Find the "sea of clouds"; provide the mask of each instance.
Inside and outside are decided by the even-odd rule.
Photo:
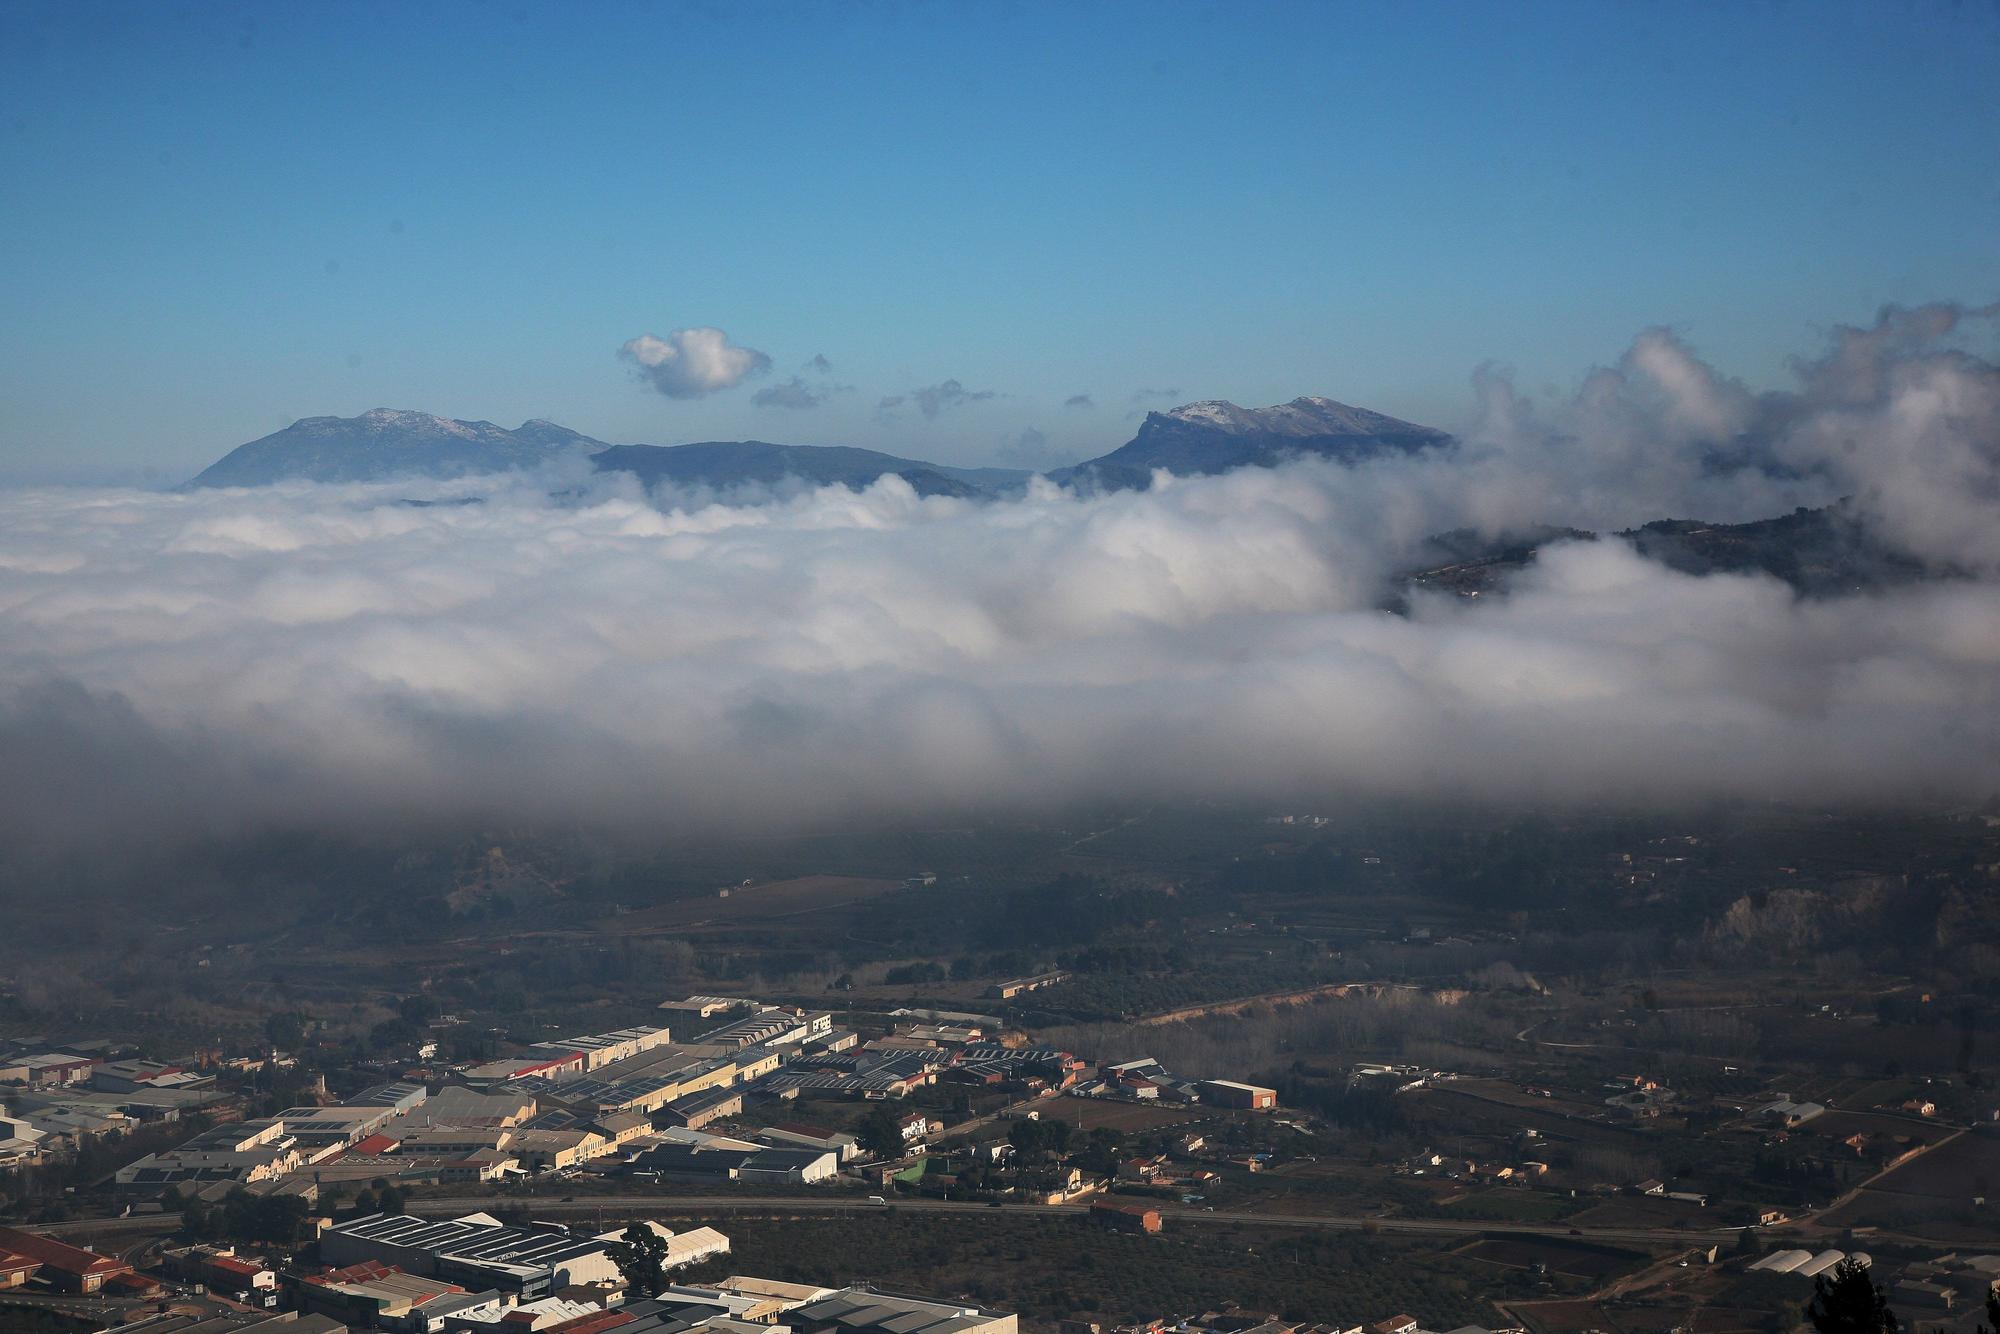
[[[628,477],[503,476],[458,482],[177,492],[75,489],[0,492],[0,837],[55,846],[287,826],[351,829],[445,820],[575,821],[639,833],[722,827],[805,828],[956,813],[1054,810],[1072,801],[1336,800],[1345,795],[1547,803],[1757,800],[1885,804],[1989,801],[2000,786],[2000,369],[1981,349],[1995,313],[1935,305],[1838,332],[1786,391],[1754,392],[1707,367],[1669,333],[1650,331],[1561,405],[1532,404],[1499,375],[1480,376],[1478,418],[1455,449],[1346,467],[1318,460],[1083,497],[1042,483],[1010,502],[920,498],[904,483],[721,495],[643,494]],[[1439,531],[1559,524],[1606,531],[1668,516],[1739,522],[1845,498],[1879,537],[1952,575],[1879,592],[1805,601],[1771,577],[1679,574],[1614,541],[1556,545],[1497,599],[1417,594],[1405,615],[1380,610],[1385,589]]]

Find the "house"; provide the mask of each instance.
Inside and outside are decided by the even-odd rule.
[[[333,1266],[352,1266],[370,1261],[479,1290],[494,1289],[532,1301],[570,1284],[617,1280],[619,1274],[603,1239],[578,1237],[547,1226],[509,1228],[488,1215],[475,1213],[448,1220],[377,1214],[332,1225],[320,1235],[320,1260]]]
[[[5,1250],[0,1250],[0,1291],[23,1286],[40,1267],[40,1262],[34,1258]]]
[[[364,1262],[315,1274],[288,1277],[288,1294],[295,1309],[334,1319],[355,1328],[377,1327],[407,1334],[428,1334],[442,1325],[442,1317],[434,1315],[439,1301],[468,1296],[466,1288],[437,1278],[421,1276],[375,1262]],[[462,1309],[460,1303],[452,1302],[453,1309]]]
[[[1017,1316],[976,1306],[878,1293],[868,1289],[847,1288],[787,1310],[782,1323],[798,1334],[1018,1334]]]
[[[745,1097],[741,1088],[709,1088],[685,1095],[666,1104],[654,1115],[663,1123],[688,1129],[699,1129],[715,1121],[742,1114]]]
[[[582,1077],[585,1072],[586,1058],[584,1053],[572,1050],[555,1051],[537,1050],[528,1055],[492,1061],[470,1067],[460,1072],[467,1085],[483,1089],[530,1077],[539,1077],[561,1082]]]
[[[438,1180],[442,1183],[489,1182],[523,1174],[520,1160],[507,1151],[495,1149],[476,1152],[455,1161],[441,1164],[437,1170]]]
[[[511,1132],[503,1145],[505,1152],[519,1158],[522,1166],[532,1169],[560,1170],[578,1165],[606,1151],[609,1146],[604,1136],[588,1130],[526,1130]]]
[[[215,1082],[213,1076],[196,1074],[169,1063],[134,1059],[100,1063],[91,1070],[88,1082],[93,1089],[111,1092],[129,1092],[148,1087],[212,1087]]]
[[[35,1087],[62,1086],[86,1081],[97,1062],[94,1058],[65,1053],[49,1053],[12,1058],[0,1066],[0,1082],[20,1083]]]
[[[352,1107],[387,1107],[397,1114],[412,1111],[428,1099],[428,1091],[424,1084],[416,1082],[394,1082],[374,1086],[344,1100],[342,1105]]]
[[[0,1168],[7,1168],[34,1161],[46,1147],[47,1132],[38,1128],[27,1120],[8,1116],[4,1107],[0,1107]]]
[[[669,1042],[671,1035],[668,1026],[646,1025],[600,1034],[590,1035],[533,1044],[533,1050],[554,1059],[573,1053],[581,1057],[583,1072],[589,1073]]]
[[[88,1295],[98,1294],[110,1281],[135,1274],[131,1264],[37,1234],[0,1226],[0,1251],[17,1258],[10,1263],[17,1267],[23,1260],[35,1262],[34,1275],[61,1292]]]
[[[616,1112],[594,1118],[586,1127],[604,1137],[607,1148],[616,1148],[649,1132],[653,1128],[651,1119],[641,1114],[628,1112]]]
[[[1418,1334],[1419,1328],[1418,1322],[1412,1317],[1405,1314],[1398,1314],[1367,1326],[1368,1334]]]
[[[738,1180],[798,1184],[813,1184],[830,1179],[838,1173],[839,1161],[835,1153],[804,1148],[792,1149],[766,1148],[748,1156],[737,1168],[736,1175]]]
[[[1112,1083],[1112,1088],[1126,1096],[1141,1100],[1156,1100],[1160,1096],[1161,1086],[1155,1081],[1143,1075],[1126,1073],[1116,1076]]]
[[[1009,1000],[1024,994],[1054,986],[1068,980],[1070,975],[1067,971],[1055,970],[1049,972],[1003,981],[988,988],[985,993],[987,998]]]
[[[1240,1109],[1265,1110],[1276,1107],[1275,1090],[1236,1081],[1224,1080],[1206,1080],[1199,1084],[1202,1101],[1207,1104]]]
[[[633,1170],[678,1180],[705,1181],[756,1181],[768,1183],[814,1184],[837,1175],[839,1164],[835,1153],[807,1148],[775,1148],[751,1145],[736,1147],[725,1144],[662,1144],[644,1151],[633,1161]]]
[[[757,1133],[756,1138],[763,1143],[780,1147],[804,1147],[835,1154],[840,1162],[846,1163],[861,1155],[861,1148],[857,1137],[849,1133],[829,1130],[802,1123],[787,1122],[772,1125]]]
[[[1957,1309],[1958,1295],[1954,1289],[1934,1282],[1906,1280],[1895,1285],[1891,1300],[1898,1306],[1912,1306],[1949,1312]]]
[[[195,1267],[209,1286],[221,1292],[276,1292],[279,1278],[275,1271],[258,1262],[240,1257],[230,1251],[220,1251],[198,1248]]]
[[[1158,1179],[1163,1173],[1165,1166],[1165,1158],[1157,1157],[1137,1157],[1120,1162],[1117,1171],[1117,1178],[1122,1181],[1149,1183]]]
[[[731,1243],[726,1235],[711,1227],[703,1226],[677,1232],[657,1222],[647,1221],[637,1224],[665,1240],[667,1244],[665,1267],[671,1271],[716,1256],[730,1253]],[[597,1240],[608,1243],[622,1240],[626,1227],[600,1234]]]
[[[1156,1234],[1162,1230],[1162,1220],[1157,1208],[1145,1205],[1107,1200],[1097,1200],[1090,1205],[1090,1217],[1095,1221],[1122,1230],[1145,1234]]]
[[[1760,1118],[1788,1128],[1803,1124],[1826,1112],[1825,1106],[1811,1102],[1794,1102],[1784,1097],[1758,1108],[1756,1115]]]
[[[830,1013],[770,1008],[703,1035],[700,1041],[705,1045],[720,1046],[738,1049],[754,1046],[793,1046],[831,1032],[832,1018]]]
[[[738,1010],[755,1010],[761,1008],[761,1003],[750,999],[699,995],[660,1002],[659,1009],[682,1012],[703,1019]]]

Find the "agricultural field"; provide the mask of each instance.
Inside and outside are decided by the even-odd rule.
[[[1692,1202],[1645,1196],[1617,1196],[1589,1206],[1569,1216],[1575,1225],[1591,1227],[1704,1228],[1718,1226],[1722,1221],[1715,1210]]]
[[[1642,1264],[1649,1258],[1643,1253],[1614,1247],[1590,1245],[1557,1239],[1495,1236],[1479,1240],[1459,1249],[1456,1253],[1468,1259],[1511,1269],[1530,1269],[1539,1264],[1549,1272],[1598,1283]]]
[[[598,929],[623,935],[673,934],[701,928],[729,928],[833,910],[862,902],[905,888],[902,881],[837,875],[814,875],[766,883],[732,887],[714,894],[681,899],[600,920]]]
[[[1217,1109],[1180,1105],[1156,1105],[1064,1096],[1049,1100],[1038,1109],[1043,1120],[1063,1120],[1085,1132],[1102,1127],[1133,1135],[1193,1126],[1217,1120]]]
[[[714,1274],[747,1273],[788,1280],[817,1281],[830,1273],[873,1282],[887,1291],[921,1291],[980,1302],[1019,1312],[1024,1330],[1048,1330],[1062,1318],[1077,1317],[1108,1323],[1172,1312],[1236,1307],[1351,1326],[1405,1311],[1431,1329],[1494,1322],[1496,1313],[1480,1296],[1489,1287],[1492,1270],[1435,1246],[1359,1236],[1211,1226],[1175,1228],[1149,1238],[1111,1230],[1080,1216],[957,1218],[951,1228],[892,1209],[843,1219],[731,1220],[732,1254],[713,1262]],[[688,1275],[691,1282],[710,1276],[704,1268]]]
[[[1832,1226],[1889,1228],[1929,1237],[1969,1240],[1992,1239],[2000,1185],[2000,1135],[1966,1131],[1903,1163],[1858,1192],[1853,1199],[1822,1216],[1821,1221]],[[1974,1202],[1982,1197],[1994,1202],[1985,1205]]]

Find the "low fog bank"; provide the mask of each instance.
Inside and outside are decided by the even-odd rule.
[[[1531,404],[1497,374],[1479,376],[1480,416],[1453,450],[1345,467],[1319,460],[1088,497],[1040,483],[1014,502],[923,499],[893,476],[862,492],[796,487],[733,496],[645,494],[628,478],[503,476],[459,483],[155,493],[80,489],[0,492],[0,835],[17,847],[86,846],[287,826],[355,831],[442,821],[572,822],[629,832],[812,827],[966,810],[1033,811],[1081,800],[1282,800],[1309,793],[1540,803],[1670,803],[1745,798],[1868,804],[1985,801],[2000,791],[2000,368],[1978,350],[1994,313],[1938,305],[1841,331],[1786,392],[1750,392],[1656,330],[1557,407]],[[1499,599],[1415,595],[1407,617],[1378,610],[1387,583],[1438,531],[1554,524],[1606,531],[1666,516],[1743,521],[1846,498],[1879,539],[1960,577],[1807,602],[1773,578],[1675,573],[1614,540],[1553,546]]]

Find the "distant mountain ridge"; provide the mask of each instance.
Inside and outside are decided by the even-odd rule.
[[[649,484],[701,485],[719,489],[748,484],[773,484],[790,476],[821,485],[867,486],[885,474],[901,476],[923,495],[988,498],[1020,493],[1032,474],[1022,469],[957,467],[847,446],[784,445],[760,441],[716,441],[674,445],[613,445],[539,418],[510,430],[488,421],[463,421],[420,412],[377,408],[353,418],[313,417],[238,447],[191,479],[191,487],[250,487],[289,481],[359,483],[406,477],[447,478],[532,468],[566,455],[589,456],[597,470],[630,472]],[[1348,461],[1445,445],[1452,439],[1446,433],[1324,398],[1306,397],[1258,410],[1215,399],[1148,415],[1133,440],[1104,456],[1048,473],[1053,481],[1093,490],[1145,489],[1158,469],[1189,476],[1218,473],[1245,466],[1272,466],[1296,455],[1316,455]]]
[[[612,445],[539,418],[510,430],[486,421],[460,421],[412,411],[376,409],[352,418],[313,417],[236,448],[194,478],[188,487],[254,487],[289,481],[352,483],[419,477],[441,479],[531,468],[565,457],[587,459],[596,471],[629,473],[647,486],[730,488],[798,480],[814,485],[868,486],[885,475],[897,475],[923,496],[981,500],[1021,494],[1033,474],[1022,470],[953,467],[860,448],[728,441],[665,445]],[[1186,476],[1273,465],[1304,454],[1349,461],[1449,446],[1448,434],[1329,399],[1308,397],[1257,410],[1214,399],[1148,415],[1132,441],[1104,456],[1048,474],[1051,480],[1086,491],[1145,489],[1157,468]],[[1617,534],[1649,558],[1689,573],[1762,572],[1784,580],[1806,597],[1826,596],[1951,575],[1887,546],[1846,504],[1739,524],[1663,519]],[[1384,606],[1402,610],[1413,590],[1427,589],[1474,597],[1503,594],[1510,579],[1553,542],[1596,539],[1597,533],[1539,526],[1493,538],[1459,531],[1432,537],[1415,565],[1393,579]],[[455,501],[406,501],[418,505],[478,503],[465,497]]]
[[[1883,589],[1928,579],[1957,577],[1963,572],[1931,566],[1885,543],[1847,502],[1820,508],[1800,508],[1787,515],[1732,524],[1665,518],[1610,535],[1631,543],[1642,556],[1686,574],[1765,574],[1785,582],[1803,597],[1822,598]],[[1563,541],[1596,541],[1600,534],[1575,529],[1542,526],[1487,538],[1462,530],[1430,537],[1425,554],[1437,560],[1399,574],[1390,604],[1400,609],[1408,589],[1427,589],[1472,598],[1504,593],[1511,578],[1534,562],[1544,546]]]
[[[348,419],[329,416],[305,418],[280,431],[237,447],[191,480],[190,487],[253,487],[289,481],[356,483],[411,476],[440,479],[534,467],[566,453],[593,453],[607,448],[604,443],[545,420],[533,419],[510,431],[491,422],[449,419],[422,412],[379,408]]]
[[[1207,400],[1148,415],[1131,442],[1099,458],[1050,473],[1051,480],[1101,489],[1139,489],[1148,486],[1154,471],[1162,469],[1181,476],[1213,474],[1247,466],[1271,467],[1293,456],[1314,455],[1351,463],[1379,455],[1409,453],[1452,443],[1450,434],[1322,397],[1304,397],[1262,409],[1247,409],[1223,400]]]
[[[853,447],[781,445],[758,441],[704,442],[670,446],[638,445],[612,446],[591,457],[596,470],[629,472],[650,487],[663,483],[724,488],[749,484],[775,484],[794,477],[817,485],[839,484],[859,489],[886,475],[898,475],[922,496],[949,496],[969,499],[990,497],[1010,486],[1025,485],[1030,473],[991,469],[960,469]]]

